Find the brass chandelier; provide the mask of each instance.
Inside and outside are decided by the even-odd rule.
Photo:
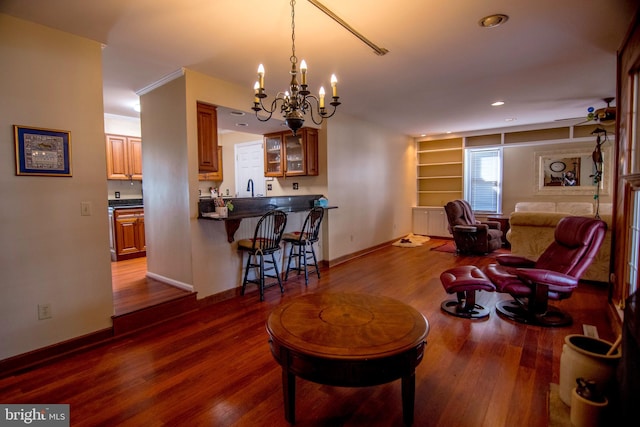
[[[292,53],[290,58],[291,66],[291,80],[289,90],[284,92],[279,92],[269,106],[265,107],[263,102],[267,97],[264,85],[265,70],[261,63],[258,68],[258,80],[254,86],[255,95],[252,109],[255,111],[257,119],[264,122],[269,120],[279,105],[287,127],[292,130],[294,137],[303,124],[308,110],[312,120],[316,125],[320,125],[324,119],[332,117],[341,103],[337,94],[337,80],[335,75],[331,75],[332,100],[329,104],[334,108],[330,113],[325,106],[325,93],[324,88],[320,86],[318,97],[309,93],[307,82],[307,65],[303,59],[300,64],[301,80],[298,84],[297,76],[298,72],[295,48],[295,0],[291,0]],[[267,117],[260,117],[259,112],[267,112]]]

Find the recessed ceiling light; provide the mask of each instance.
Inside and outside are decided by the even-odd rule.
[[[506,15],[502,14],[494,14],[485,17],[481,19],[478,23],[481,27],[486,28],[493,28],[498,26],[506,22],[510,18]]]
[[[230,115],[235,116],[244,116],[245,114],[244,112],[238,111],[232,111],[231,110]]]
[[[496,101],[491,104],[493,106],[501,106],[505,104],[505,102],[503,101]]]
[[[140,103],[135,103],[133,106],[133,110],[137,112],[141,112],[141,107]]]
[[[247,127],[248,125],[248,123],[236,123],[236,126],[239,127]]]

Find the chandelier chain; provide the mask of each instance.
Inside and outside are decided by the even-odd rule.
[[[290,58],[290,60],[293,64],[297,63],[297,59],[295,49],[295,0],[291,0],[290,5],[291,3],[291,25],[292,33],[291,37],[292,41],[292,54]]]
[[[270,102],[270,106],[265,106],[263,101],[267,98],[264,84],[265,70],[261,63],[258,68],[258,80],[254,86],[254,100],[252,109],[256,114],[256,118],[262,122],[270,120],[273,114],[278,108],[285,119],[285,123],[295,137],[298,130],[304,125],[305,116],[309,111],[311,120],[317,125],[322,124],[323,120],[332,117],[341,103],[337,94],[337,81],[335,74],[331,76],[332,95],[329,104],[332,108],[330,112],[325,105],[325,91],[321,86],[317,96],[311,94],[307,88],[307,68],[304,60],[300,63],[301,82],[299,83],[297,78],[298,74],[297,61],[295,46],[295,8],[296,0],[290,0],[291,12],[291,34],[292,50],[290,60],[291,64],[290,73],[291,78],[288,90],[284,92],[279,92],[274,99]],[[260,116],[260,111],[266,115]]]

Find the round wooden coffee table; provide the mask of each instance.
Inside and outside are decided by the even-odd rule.
[[[364,294],[336,293],[318,293],[301,296],[274,310],[268,318],[266,327],[269,335],[272,354],[282,368],[285,417],[288,422],[295,423],[295,376],[325,385],[352,387],[361,387],[381,384],[402,378],[402,399],[404,424],[411,425],[413,421],[415,390],[415,369],[422,360],[429,327],[426,318],[414,308],[391,298]]]

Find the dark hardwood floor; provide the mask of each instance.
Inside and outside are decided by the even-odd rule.
[[[0,380],[0,403],[70,403],[72,426],[285,426],[280,368],[270,353],[264,321],[274,308],[302,294],[316,292],[361,292],[388,296],[410,304],[425,315],[430,324],[424,358],[416,371],[416,393],[415,426],[463,427],[472,426],[548,426],[548,385],[558,382],[560,358],[564,336],[581,332],[584,323],[596,326],[601,338],[615,341],[606,313],[607,289],[601,286],[582,284],[570,299],[555,304],[574,315],[574,325],[563,328],[544,328],[513,323],[502,319],[493,312],[487,321],[473,321],[446,315],[440,309],[440,303],[451,296],[445,293],[439,279],[440,272],[456,265],[474,264],[481,267],[492,261],[492,257],[459,256],[430,249],[444,242],[433,239],[419,248],[405,248],[390,246],[323,271],[321,280],[312,275],[307,288],[302,277],[288,280],[283,296],[276,287],[265,291],[265,301],[260,303],[256,287],[245,295],[204,307],[200,310],[27,372]],[[298,426],[402,426],[400,380],[376,387],[342,388],[321,385],[297,379],[296,412]],[[509,296],[494,293],[480,293],[478,303],[490,306]]]

